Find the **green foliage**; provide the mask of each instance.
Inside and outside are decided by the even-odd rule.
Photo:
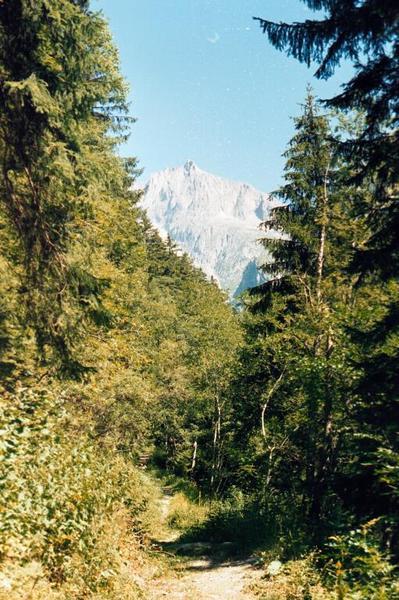
[[[392,281],[377,288],[375,279],[366,276],[361,282],[353,269],[354,247],[369,236],[369,221],[358,213],[358,207],[372,204],[373,182],[364,180],[362,186],[354,185],[352,177],[357,167],[342,155],[333,139],[327,118],[320,114],[310,93],[301,117],[295,120],[296,132],[286,152],[286,180],[276,195],[283,201],[273,209],[266,226],[265,245],[271,258],[264,268],[271,279],[247,295],[243,322],[246,334],[238,368],[232,386],[234,422],[226,470],[229,485],[237,486],[254,504],[245,508],[255,517],[256,526],[248,526],[249,539],[271,541],[272,551],[284,560],[298,557],[315,546],[321,547],[330,534],[359,527],[362,522],[381,517],[381,526],[375,534],[375,549],[386,545],[393,553],[397,553],[396,434],[394,366],[397,344],[392,307],[396,284]],[[242,513],[231,519],[227,512],[215,522],[224,522],[224,535],[234,535],[248,516]],[[356,585],[363,586],[360,573],[350,567],[353,577],[348,584],[347,593],[357,593]],[[384,585],[394,585],[388,558],[378,554],[387,569]],[[345,137],[348,128],[342,118],[335,134]],[[275,228],[282,237],[269,235]],[[386,328],[381,336],[381,324]]]
[[[140,531],[140,515],[144,508],[141,504],[145,499],[145,492],[138,492],[141,485],[136,471],[117,457],[98,454],[93,446],[83,439],[70,441],[71,425],[62,400],[57,401],[46,392],[22,389],[15,395],[5,395],[2,400],[1,411],[1,486],[3,507],[0,527],[2,560],[7,561],[11,557],[22,562],[39,561],[45,568],[51,580],[60,583],[70,578],[73,573],[73,559],[78,554],[87,564],[91,563],[100,531],[105,528],[107,517],[119,507],[128,507],[133,527]],[[88,587],[97,585],[92,577],[87,583]]]
[[[331,144],[328,120],[318,113],[313,97],[309,94],[301,117],[296,120],[296,132],[286,153],[286,182],[278,193],[284,203],[274,208],[267,224],[265,245],[271,256],[271,262],[263,268],[274,277],[248,297],[244,324],[247,330],[246,347],[242,355],[241,374],[233,388],[237,399],[238,427],[236,473],[247,490],[255,484],[261,497],[271,499],[275,493],[291,496],[294,506],[301,502],[300,511],[316,536],[320,536],[338,508],[337,501],[338,490],[332,486],[340,461],[337,449],[345,444],[351,425],[348,415],[348,400],[353,384],[359,377],[356,366],[351,360],[353,345],[346,331],[354,301],[353,278],[341,270],[350,261],[350,238],[362,234],[364,223],[352,221],[351,206],[341,202],[343,192],[349,200],[353,191],[345,185],[344,178],[347,168],[335,153]],[[283,235],[277,239],[267,233],[272,226]]]
[[[235,554],[246,554],[262,549],[277,552],[277,547],[281,556],[292,556],[299,552],[297,539],[295,548],[287,532],[289,528],[290,515],[288,505],[287,511],[284,515],[284,530],[280,528],[279,520],[281,513],[275,506],[275,510],[269,505],[262,505],[256,495],[245,494],[237,488],[232,488],[223,499],[214,500],[208,504],[207,509],[202,518],[187,523],[181,539],[188,542],[194,541],[224,543],[230,544],[230,551]]]
[[[206,504],[191,501],[184,493],[178,492],[171,500],[169,508],[167,522],[169,526],[178,530],[185,530],[201,526],[201,525],[206,519],[209,508]]]
[[[340,271],[355,277],[354,302],[346,321],[346,330],[350,335],[351,351],[347,357],[358,373],[346,393],[347,414],[353,429],[353,441],[347,444],[347,463],[343,457],[339,481],[341,489],[346,489],[346,507],[364,520],[384,515],[388,543],[397,556],[397,493],[387,472],[395,472],[396,457],[399,451],[397,439],[398,363],[399,349],[398,322],[398,184],[399,178],[398,107],[395,84],[399,76],[397,2],[305,0],[312,11],[322,10],[326,13],[316,20],[308,19],[301,23],[287,24],[258,19],[263,30],[276,48],[309,65],[314,61],[317,65],[316,77],[330,78],[342,59],[347,58],[354,64],[354,75],[343,87],[343,91],[323,104],[348,113],[361,111],[361,119],[356,127],[336,139],[336,147],[347,167],[343,180],[345,188],[363,187],[368,193],[354,194],[349,202],[353,221],[363,223],[365,227],[359,236],[347,229],[343,231],[344,238],[352,244],[350,260],[337,265]],[[345,206],[344,196],[339,205]]]
[[[115,136],[121,127],[126,109],[124,84],[119,74],[117,56],[105,23],[102,17],[69,0],[58,0],[50,3],[43,0],[39,2],[8,2],[0,8],[0,49],[2,82],[0,90],[2,104],[0,146],[1,180],[1,220],[8,229],[10,266],[19,280],[20,299],[26,308],[24,318],[34,331],[42,360],[53,352],[67,371],[80,375],[85,369],[73,357],[74,336],[92,315],[85,311],[80,292],[81,279],[91,277],[81,267],[76,269],[69,250],[76,239],[82,240],[82,222],[89,223],[93,193],[101,194],[120,173],[122,167],[112,155],[117,140],[106,135],[111,129]],[[93,296],[98,296],[98,290],[92,289]]]
[[[334,536],[329,540],[328,555],[331,562],[327,569],[329,583],[334,585],[337,591],[338,598],[353,598],[388,599],[393,600],[399,597],[399,580],[395,574],[395,570],[388,557],[380,550],[379,537],[374,531],[379,521],[375,520],[367,523],[361,527],[346,534]]]
[[[139,477],[134,465],[140,453],[164,452],[166,467],[207,483],[220,467],[215,462],[216,446],[208,447],[210,424],[215,422],[215,403],[227,387],[240,335],[238,322],[223,293],[168,242],[163,242],[137,204],[141,194],[132,187],[138,172],[135,159],[122,159],[116,154],[117,145],[124,139],[127,124],[126,87],[120,75],[118,57],[103,16],[89,9],[88,2],[68,0],[13,1],[0,4],[0,96],[2,104],[0,119],[0,274],[1,476],[2,503],[0,533],[2,569],[13,582],[12,593],[26,597],[33,589],[38,597],[136,598],[137,585],[124,566],[146,541],[157,527],[156,492],[146,479]],[[193,461],[194,442],[199,449]]]

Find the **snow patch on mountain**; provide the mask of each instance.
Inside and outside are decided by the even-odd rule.
[[[265,253],[258,240],[264,235],[259,228],[259,224],[267,218],[270,208],[275,204],[268,194],[260,192],[250,185],[221,178],[202,170],[192,161],[187,161],[184,166],[164,170],[153,174],[146,185],[142,203],[152,223],[163,236],[169,235],[180,247],[192,257],[195,265],[199,267],[210,277],[215,278],[223,289],[232,297],[247,288],[258,284],[264,279],[256,266],[265,259]]]

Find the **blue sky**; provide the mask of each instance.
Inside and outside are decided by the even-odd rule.
[[[319,97],[329,97],[339,90],[339,85],[348,78],[348,67],[342,67],[334,78],[325,83],[312,78],[313,71],[273,49],[251,17],[260,16],[274,20],[300,20],[315,17],[300,0],[92,0],[92,7],[103,11],[108,20],[121,56],[122,70],[130,86],[131,112],[138,120],[132,129],[132,136],[122,153],[137,156],[145,170],[143,180],[147,179],[152,172],[184,163],[188,159],[194,160],[199,167],[221,176],[250,183],[264,191],[274,190],[281,181],[284,162],[281,155],[293,133],[292,117],[298,114],[307,83],[311,83]]]

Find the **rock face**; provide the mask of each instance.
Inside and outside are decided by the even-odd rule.
[[[142,203],[151,221],[163,236],[169,235],[181,248],[191,256],[195,264],[209,276],[215,278],[230,297],[234,297],[248,287],[253,287],[264,280],[256,266],[265,258],[264,250],[258,241],[263,235],[258,226],[266,218],[273,203],[268,194],[259,191],[247,184],[226,180],[199,169],[192,161],[188,161],[184,166],[165,170],[152,175],[146,187]]]

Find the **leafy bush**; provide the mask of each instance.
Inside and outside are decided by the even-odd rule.
[[[399,597],[399,581],[393,565],[389,562],[389,558],[381,551],[379,538],[376,529],[379,519],[373,519],[361,527],[346,534],[331,537],[327,552],[331,558],[328,564],[328,581],[336,587],[338,599],[359,599],[363,598],[379,600],[393,600]]]
[[[0,515],[0,558],[6,583],[11,578],[15,586],[15,575],[18,571],[24,580],[30,577],[22,569],[23,565],[30,565],[42,582],[44,577],[55,586],[72,584],[85,592],[86,596],[104,588],[108,589],[107,598],[114,582],[120,555],[118,548],[105,542],[110,521],[123,510],[124,528],[136,545],[144,538],[149,519],[146,514],[151,504],[151,490],[146,491],[147,485],[132,466],[119,457],[103,450],[100,456],[86,438],[77,436],[63,408],[63,401],[42,390],[20,389],[16,394],[3,394],[0,405],[0,489],[2,500],[2,509]],[[11,571],[14,576],[7,575],[11,562],[15,566]]]
[[[394,600],[399,598],[399,582],[394,568],[380,548],[378,532],[376,528],[379,520],[375,519],[346,534],[331,537],[328,546],[323,554],[310,553],[298,559],[282,563],[273,559],[280,556],[278,544],[274,550],[262,552],[261,557],[265,565],[265,575],[253,590],[261,597],[270,600],[334,600]]]

